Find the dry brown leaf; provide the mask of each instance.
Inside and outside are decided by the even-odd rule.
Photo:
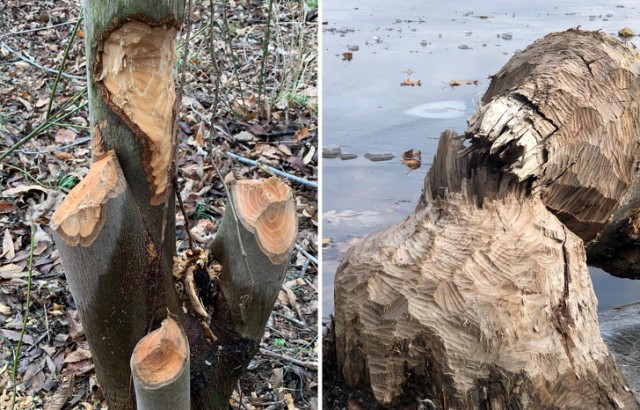
[[[285,145],[284,144],[280,144],[277,146],[278,150],[279,150],[285,154],[285,155],[289,156],[293,155],[289,148]]]
[[[345,61],[351,61],[353,57],[353,53],[348,51],[342,53],[342,60]]]
[[[73,159],[73,155],[71,153],[59,151],[57,152],[55,152],[54,155],[57,159],[64,161]]]
[[[56,143],[61,144],[71,143],[71,142],[75,141],[76,137],[77,137],[77,133],[70,129],[66,128],[61,128],[56,134],[54,139]]]
[[[2,196],[8,198],[17,197],[25,193],[33,190],[37,190],[41,192],[46,192],[48,190],[39,185],[22,185],[20,186],[2,191]]]
[[[0,201],[0,214],[15,212],[15,205],[12,204],[12,203],[5,201]]]
[[[307,126],[296,131],[295,135],[294,136],[294,140],[297,142],[299,142],[305,139],[309,136],[309,129]]]
[[[61,410],[66,403],[68,399],[71,395],[73,391],[74,375],[70,374],[69,376],[58,388],[45,409],[46,410]]]
[[[64,362],[65,363],[75,363],[83,361],[91,358],[91,354],[89,350],[87,349],[78,348],[78,349],[74,351],[65,357]]]
[[[5,257],[10,262],[15,256],[15,250],[13,241],[10,230],[8,228],[4,230],[3,240],[2,253],[0,256]]]

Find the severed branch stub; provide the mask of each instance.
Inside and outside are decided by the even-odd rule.
[[[183,331],[177,322],[169,316],[162,322],[161,327],[145,336],[136,346],[131,357],[131,368],[136,395],[137,410],[188,410],[190,406],[190,395],[189,346],[188,341]]]
[[[235,328],[244,336],[259,341],[283,280],[297,235],[297,223],[294,199],[290,187],[274,177],[264,180],[234,181],[230,186],[229,199],[220,227],[211,247],[214,258],[219,261],[222,266],[220,277],[221,288],[229,305]]]

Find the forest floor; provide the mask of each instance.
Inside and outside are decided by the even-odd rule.
[[[14,397],[14,368],[15,372],[15,409],[107,409],[96,377],[90,351],[48,226],[53,212],[74,185],[87,174],[90,164],[90,123],[87,105],[84,29],[81,23],[74,37],[74,29],[80,14],[80,0],[44,1],[7,0],[0,4],[0,178],[0,409],[9,408]],[[223,175],[233,170],[237,180],[270,176],[265,165],[317,183],[318,100],[317,89],[317,2],[306,0],[273,3],[270,30],[266,30],[270,2],[197,1],[192,4],[189,45],[185,46],[187,22],[183,27],[177,49],[180,57],[177,75],[185,64],[184,94],[179,119],[178,184],[191,233],[197,245],[204,246],[213,238],[225,206],[226,193],[213,164],[214,160]],[[297,202],[299,236],[291,264],[258,353],[252,361],[231,401],[232,408],[259,409],[317,409],[318,313],[318,268],[300,249],[317,256],[317,189],[291,180]],[[188,248],[185,219],[178,209],[176,245],[179,252]],[[246,166],[226,156],[225,152],[259,161],[258,166]],[[69,43],[68,53],[57,88],[54,82]],[[22,342],[15,368],[15,352],[20,338]],[[30,282],[30,306],[26,309]]]

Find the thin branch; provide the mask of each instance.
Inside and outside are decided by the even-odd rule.
[[[48,121],[50,117],[54,99],[58,86],[69,52],[77,33],[78,29],[83,18],[83,11],[81,8],[80,14],[72,32],[71,36],[64,51],[63,57],[60,63],[51,93],[47,108],[46,114],[45,121]]]
[[[49,149],[38,151],[34,151],[18,150],[17,152],[27,155],[35,155],[49,153],[63,150],[79,145],[81,145],[87,142],[91,141],[91,137],[85,137],[68,144]],[[52,125],[57,125],[57,122],[51,122]]]
[[[313,188],[318,189],[318,183],[311,181],[292,175],[288,173],[269,166],[266,166],[267,169],[274,174],[287,178],[291,180]],[[233,159],[245,164],[255,166],[260,166],[260,164],[256,161],[245,158],[237,155],[230,152],[226,152],[224,154]]]
[[[252,289],[254,283],[254,279],[248,262],[247,255],[245,250],[240,232],[239,223],[240,225],[239,219],[237,215],[233,201],[233,198],[230,194],[230,190],[227,183],[225,179],[222,175],[214,160],[212,163],[219,177],[223,183],[225,190],[226,195],[228,199],[228,203],[231,210],[234,221],[235,227],[241,253],[246,270],[250,277],[250,284]],[[216,149],[216,154],[222,153],[220,150]]]
[[[316,265],[316,268],[319,264],[318,259],[312,255],[296,243],[295,246],[295,248],[299,251],[308,259]]]
[[[20,356],[20,351],[24,335],[26,331],[29,315],[31,296],[32,277],[33,269],[33,259],[35,240],[35,234],[36,230],[34,221],[30,223],[31,234],[30,245],[28,278],[25,313],[22,327],[17,346],[15,351],[12,372],[13,394],[11,405],[11,410],[13,410],[15,405],[17,393],[17,371],[18,359]]]
[[[32,59],[25,57],[11,48],[6,44],[0,41],[0,46],[7,51],[12,54],[19,58],[19,59],[45,71],[56,74],[58,73],[58,71],[47,67],[43,66]],[[77,80],[81,80],[86,81],[86,77],[72,75],[65,73],[60,74],[64,77]]]
[[[185,210],[183,202],[181,196],[178,184],[177,179],[174,174],[173,182],[173,186],[176,197],[178,201],[179,207],[183,216],[185,223],[185,227],[188,239],[189,249],[193,249],[193,240],[190,231],[190,226],[188,217]]]
[[[314,370],[318,369],[317,363],[303,361],[286,355],[270,351],[263,348],[259,349],[262,354],[276,358],[290,362],[299,366],[302,366]]]

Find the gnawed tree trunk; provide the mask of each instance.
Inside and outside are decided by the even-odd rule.
[[[337,270],[335,289],[335,330],[337,359],[348,385],[372,391],[379,403],[396,405],[429,400],[436,408],[639,408],[601,337],[598,325],[597,304],[587,267],[584,242],[595,239],[616,212],[638,199],[629,196],[636,177],[640,137],[638,123],[640,64],[636,51],[603,34],[573,30],[546,36],[512,59],[493,80],[478,112],[470,121],[466,149],[461,138],[448,131],[443,134],[418,207],[405,221],[365,238],[352,249]]]
[[[93,162],[87,177],[73,189],[52,218],[52,225],[64,268],[90,345],[97,375],[110,409],[135,409],[130,363],[132,352],[139,341],[171,314],[184,330],[189,340],[191,407],[199,409],[225,409],[237,379],[255,353],[286,270],[297,233],[295,202],[289,187],[274,179],[259,181],[237,181],[233,187],[223,221],[211,253],[198,248],[175,257],[175,211],[171,160],[176,108],[176,97],[173,72],[176,59],[175,40],[183,15],[184,1],[119,0],[111,2],[87,1],[85,5],[87,62],[90,112],[93,131]]]

